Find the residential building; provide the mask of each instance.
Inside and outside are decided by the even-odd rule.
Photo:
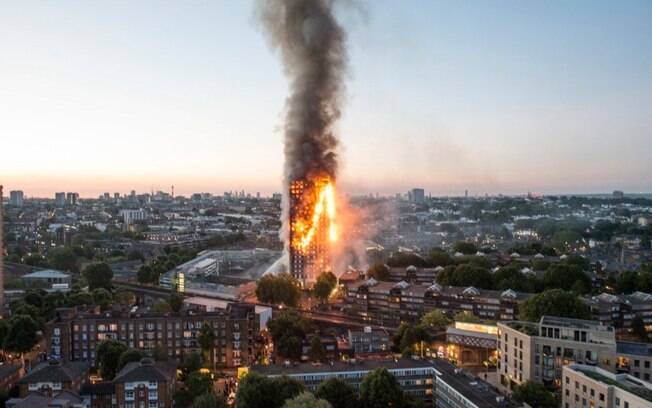
[[[48,324],[46,335],[49,352],[52,358],[64,361],[85,361],[94,362],[97,343],[106,339],[113,339],[121,341],[129,347],[152,351],[158,346],[163,348],[171,358],[181,359],[185,354],[201,351],[198,341],[199,332],[205,323],[213,327],[215,335],[213,354],[215,365],[227,368],[234,368],[251,364],[255,360],[258,346],[257,341],[260,326],[254,305],[238,304],[230,304],[226,310],[217,310],[210,312],[186,310],[178,314],[164,314],[152,312],[148,309],[131,312],[80,313],[74,308],[61,308],[56,310],[54,321]]]
[[[425,193],[424,189],[420,188],[412,188],[408,193],[408,199],[410,202],[417,203],[423,203],[425,199]]]
[[[617,354],[616,371],[619,373],[627,373],[636,378],[640,378],[649,383],[652,379],[652,343],[621,342],[617,342]]]
[[[605,293],[589,298],[583,299],[591,309],[592,317],[597,320],[606,325],[610,325],[620,331],[627,331],[631,326],[631,322],[634,317],[640,316],[643,320],[648,332],[652,332],[652,294],[645,293],[640,291],[627,295],[614,295]]]
[[[409,266],[407,267],[390,267],[389,272],[389,280],[396,282],[405,281],[409,283],[422,285],[427,283],[429,285],[435,281],[436,276],[443,268],[439,267],[433,268],[425,268],[413,266]]]
[[[132,224],[136,221],[142,221],[147,219],[147,212],[142,209],[134,210],[136,209],[124,209],[120,211],[120,214],[123,218],[124,223],[128,225]]]
[[[11,390],[20,378],[21,374],[21,366],[17,364],[4,364],[0,366],[0,390]]]
[[[83,402],[85,408],[113,408],[117,407],[117,401],[115,391],[115,384],[111,382],[101,382],[97,383],[87,383],[82,385],[79,394]]]
[[[82,399],[77,395],[69,391],[62,391],[52,396],[47,396],[37,392],[30,392],[27,396],[18,398],[11,398],[5,402],[5,407],[10,408],[86,408],[83,403]]]
[[[133,362],[129,363],[121,370],[117,374],[113,381],[115,392],[115,399],[118,407],[129,408],[138,408],[142,407],[153,408],[159,408],[172,407],[173,397],[175,389],[175,379],[176,371],[175,366],[156,363],[151,359],[145,358],[138,362]]]
[[[22,207],[24,203],[24,195],[23,191],[19,190],[13,190],[15,191],[10,191],[10,195],[9,204],[16,207]]]
[[[561,387],[561,371],[563,366],[574,363],[581,363],[600,367],[614,372],[616,363],[616,348],[615,331],[612,326],[605,326],[596,321],[543,316],[538,323],[514,321],[498,323],[498,369],[501,384],[508,390],[529,380],[545,383],[557,387]]]
[[[67,205],[72,206],[73,206],[77,205],[79,197],[79,194],[74,192],[68,192],[66,196],[66,201]]]
[[[64,192],[59,192],[55,193],[55,205],[58,207],[64,207],[66,204],[66,193]]]
[[[347,304],[351,312],[362,317],[379,319],[389,324],[396,324],[401,321],[416,321],[425,313],[436,309],[453,314],[461,312],[468,312],[484,319],[497,320],[513,320],[518,314],[518,305],[530,295],[510,290],[498,291],[479,289],[472,287],[465,288],[461,287],[445,286],[437,284],[428,285],[415,285],[402,281],[397,283],[378,281],[371,278],[364,281],[351,282],[347,287]]]
[[[489,384],[458,368],[452,364],[442,359],[438,359],[433,361],[435,373],[435,406],[439,408],[505,408],[510,407],[510,401],[501,394]]]
[[[27,287],[31,287],[36,286],[49,288],[56,284],[57,285],[67,284],[69,286],[71,283],[71,277],[70,275],[60,271],[48,269],[34,272],[24,275],[21,278]]]
[[[578,364],[571,364],[563,367],[562,408],[649,408],[652,404],[652,384],[641,380],[627,374],[616,374],[594,366]]]
[[[355,355],[388,352],[391,344],[391,337],[387,330],[375,328],[368,326],[361,329],[348,329],[348,337],[349,343]]]
[[[29,392],[37,391],[46,396],[51,397],[63,391],[68,391],[78,393],[82,384],[87,381],[90,367],[88,363],[82,362],[68,362],[64,364],[60,361],[53,360],[39,364],[30,372],[18,381],[19,391],[20,398],[25,398]]]
[[[304,384],[308,391],[314,392],[321,382],[333,377],[339,378],[350,384],[354,389],[359,390],[361,383],[368,374],[374,370],[383,368],[395,376],[402,389],[407,394],[421,399],[427,404],[433,404],[433,386],[435,370],[431,361],[423,360],[400,359],[396,360],[352,360],[348,362],[336,361],[329,364],[318,365],[307,363],[261,366],[255,366],[250,369],[260,374],[271,377],[287,376]]]

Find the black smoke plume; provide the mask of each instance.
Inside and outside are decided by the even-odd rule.
[[[333,124],[340,116],[339,104],[343,90],[343,80],[347,61],[346,35],[334,16],[334,0],[259,0],[257,13],[273,48],[280,51],[285,73],[289,80],[290,93],[286,102],[287,111],[284,126],[284,149],[285,153],[284,182],[286,193],[291,180],[311,180],[318,177],[328,176],[334,181],[337,170],[337,152],[338,141],[333,131]],[[284,227],[281,234],[287,243],[288,202],[284,193]]]

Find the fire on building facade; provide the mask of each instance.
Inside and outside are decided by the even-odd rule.
[[[295,180],[290,185],[290,273],[304,285],[313,282],[320,273],[330,270],[330,245],[337,237],[334,221],[335,209],[334,188],[329,178],[323,177],[313,180]]]

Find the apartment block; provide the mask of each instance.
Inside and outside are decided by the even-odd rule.
[[[364,281],[356,281],[347,285],[347,305],[352,313],[361,317],[379,319],[389,323],[396,323],[402,321],[416,321],[425,313],[436,309],[451,313],[467,312],[484,319],[499,320],[513,320],[518,314],[518,305],[530,295],[510,290],[499,291],[478,289],[473,287],[461,287],[445,286],[437,284],[425,285],[411,284],[405,281],[396,283],[379,281],[371,278]]]
[[[572,364],[563,367],[562,408],[649,408],[652,404],[652,384],[641,380],[627,374],[616,374],[605,370],[598,367],[578,364]]]
[[[652,343],[621,342],[617,342],[617,354],[616,371],[619,373],[626,373],[645,381],[650,382],[652,378]]]
[[[405,393],[422,400],[432,406],[433,400],[433,387],[435,370],[432,363],[424,360],[399,359],[397,360],[352,360],[348,362],[336,361],[329,364],[316,365],[308,363],[262,366],[252,367],[252,371],[270,377],[288,376],[303,383],[309,391],[314,392],[321,382],[333,377],[339,378],[350,384],[354,389],[358,390],[365,376],[376,369],[385,369],[395,377]]]
[[[511,406],[509,400],[502,395],[489,384],[456,367],[452,364],[444,360],[438,359],[433,362],[435,373],[435,406],[439,408],[506,408]]]
[[[605,293],[589,298],[582,299],[590,308],[593,318],[603,324],[612,326],[619,331],[626,331],[631,328],[631,322],[634,317],[641,316],[648,332],[652,332],[652,294],[641,292],[635,292],[628,295],[614,295]]]
[[[93,313],[79,313],[76,308],[65,308],[57,309],[54,321],[49,324],[46,330],[46,338],[51,358],[66,361],[87,361],[94,363],[96,345],[103,340],[108,339],[118,340],[130,347],[152,352],[157,347],[165,350],[169,357],[179,359],[188,353],[201,351],[198,341],[200,330],[206,324],[213,328],[215,334],[214,353],[214,360],[217,367],[232,368],[250,365],[256,358],[259,322],[253,305],[231,304],[226,309],[209,312],[186,310],[179,314],[161,314],[148,311]]]
[[[612,326],[604,326],[595,321],[544,316],[536,323],[515,321],[498,323],[498,369],[501,385],[510,391],[514,386],[530,380],[560,387],[563,366],[575,363],[595,366],[614,372],[616,364],[616,348],[615,331]]]

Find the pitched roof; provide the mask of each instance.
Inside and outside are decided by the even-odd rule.
[[[73,381],[83,375],[89,368],[89,364],[86,362],[70,362],[65,364],[65,365],[58,361],[49,361],[41,364],[35,367],[34,370],[19,380],[18,384],[25,384],[43,382],[64,382]]]
[[[153,362],[151,359],[144,359],[139,362],[133,362],[129,363],[118,373],[113,381],[115,383],[123,382],[146,381],[159,381],[157,382],[170,381],[174,376],[174,371],[173,367]]]

